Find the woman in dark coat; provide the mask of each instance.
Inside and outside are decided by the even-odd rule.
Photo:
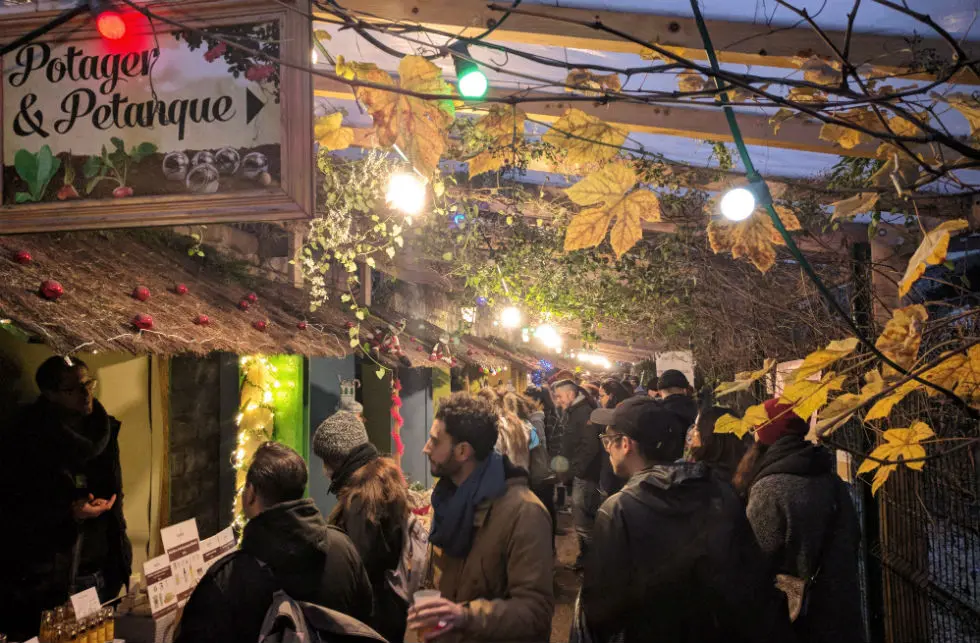
[[[773,576],[780,575],[780,587],[787,591],[792,609],[796,607],[794,598],[803,597],[793,628],[803,643],[859,643],[865,641],[858,576],[859,525],[848,487],[835,473],[835,458],[828,449],[805,440],[810,426],[794,412],[791,406],[774,399],[764,403],[769,421],[755,430],[756,441],[746,454],[735,475],[736,489],[748,491],[747,516]]]
[[[735,414],[732,410],[715,406],[709,406],[701,410],[694,425],[689,429],[684,459],[691,462],[701,462],[707,465],[716,478],[730,484],[737,468],[749,445],[748,439],[742,439],[732,434],[716,434],[713,430],[718,419],[727,414]]]

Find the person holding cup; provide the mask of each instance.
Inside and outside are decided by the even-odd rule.
[[[457,393],[440,401],[423,453],[429,458],[432,475],[440,479],[432,494],[433,509],[431,579],[437,593],[417,592],[408,614],[408,628],[416,632],[421,640],[451,643],[470,640],[539,643],[549,640],[554,605],[550,515],[528,486],[528,473],[494,451],[498,435],[498,416],[487,401],[464,393]]]

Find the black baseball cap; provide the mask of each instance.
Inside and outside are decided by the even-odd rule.
[[[661,401],[649,397],[637,396],[626,400],[613,409],[595,409],[589,418],[593,424],[609,427],[631,438],[643,446],[645,451],[659,461],[674,461],[682,457],[688,427],[680,416],[665,407]]]
[[[681,371],[673,369],[664,371],[659,378],[659,389],[680,388],[686,389],[691,387],[687,378]]]

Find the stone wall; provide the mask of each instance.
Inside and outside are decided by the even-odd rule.
[[[230,508],[221,506],[220,481],[223,471],[221,453],[221,436],[222,414],[220,390],[221,370],[221,356],[216,354],[207,357],[179,356],[171,360],[169,459],[170,475],[170,523],[174,524],[192,518],[196,518],[201,539],[212,535],[225,526],[230,516]]]

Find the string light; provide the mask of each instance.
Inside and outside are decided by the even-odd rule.
[[[512,329],[520,326],[522,318],[521,312],[516,306],[508,306],[501,311],[500,323],[503,327]]]
[[[611,368],[612,364],[609,359],[601,355],[589,353],[580,353],[576,356],[579,361],[599,367],[607,370]]]
[[[426,198],[426,186],[422,179],[413,172],[396,172],[391,175],[386,192],[386,201],[389,206],[407,215],[413,216],[421,213],[425,206]]]
[[[560,333],[552,326],[548,324],[544,324],[537,327],[534,332],[534,337],[539,341],[547,348],[560,352],[562,345],[562,339]]]
[[[736,188],[727,192],[723,197],[720,203],[720,207],[723,217],[731,221],[742,221],[748,218],[756,208],[756,200],[754,194],[749,189],[743,188]]]
[[[244,528],[244,517],[241,506],[241,495],[244,488],[245,475],[255,449],[262,443],[272,438],[275,418],[273,390],[282,387],[276,376],[277,370],[264,356],[242,356],[239,360],[242,376],[240,396],[240,411],[235,418],[237,429],[236,441],[237,445],[232,457],[232,464],[236,474],[236,493],[232,508],[234,518],[233,525],[239,529]]]

